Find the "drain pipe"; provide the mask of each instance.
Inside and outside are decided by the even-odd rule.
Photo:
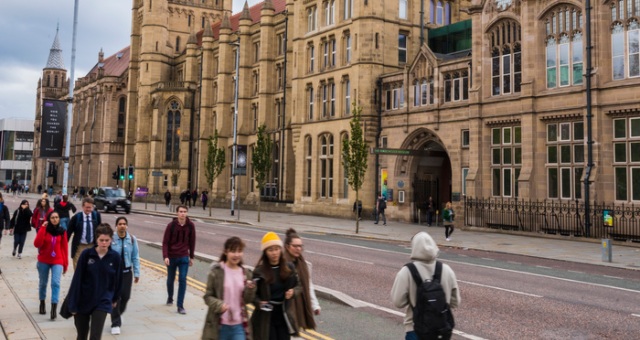
[[[586,66],[586,107],[587,129],[587,167],[584,182],[584,201],[585,205],[584,209],[585,215],[585,236],[590,237],[591,222],[590,219],[590,193],[589,189],[591,172],[594,166],[593,161],[593,150],[592,127],[592,86],[591,82],[593,69],[592,68],[591,52],[593,47],[591,37],[591,26],[590,22],[591,18],[591,7],[590,0],[586,0],[585,4],[586,12],[586,39],[587,43]]]
[[[382,124],[382,97],[383,99],[382,90],[382,78],[377,78],[376,83],[378,89],[377,108],[376,107],[378,118],[378,128],[377,128],[375,144],[376,149],[380,147],[380,140],[382,129],[381,122]],[[380,189],[379,185],[380,185],[378,178],[380,169],[379,160],[379,154],[375,152],[375,173],[374,178],[375,182],[375,192],[374,194],[377,200]]]
[[[420,47],[421,49],[424,44],[424,0],[421,0],[420,20]]]

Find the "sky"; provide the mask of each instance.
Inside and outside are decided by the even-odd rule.
[[[59,38],[63,54],[64,65],[67,70],[67,76],[70,76],[73,32],[74,0],[0,0],[0,97],[0,118],[35,119],[37,83],[45,66],[59,24]],[[105,57],[110,56],[130,44],[131,15],[132,0],[79,0],[74,79],[85,76],[97,62],[100,49],[104,51]],[[233,13],[240,12],[245,0],[233,0]],[[249,7],[263,0],[248,0]]]

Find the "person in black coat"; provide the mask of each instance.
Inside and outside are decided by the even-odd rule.
[[[77,210],[74,204],[69,201],[67,194],[62,195],[62,200],[54,204],[54,211],[58,212],[60,219],[60,224],[63,229],[67,230],[70,218],[73,213],[74,215]]]
[[[73,259],[75,268],[79,257],[83,250],[94,246],[96,231],[97,226],[101,224],[101,217],[100,213],[94,210],[94,203],[93,198],[87,197],[82,200],[82,210],[74,215],[70,220],[67,231],[68,240],[72,240],[71,244],[70,255]],[[86,228],[87,219],[89,219],[91,229]]]
[[[10,228],[12,229],[14,238],[14,245],[12,255],[16,257],[16,250],[18,255],[18,259],[22,257],[23,248],[26,241],[27,232],[31,231],[31,218],[33,214],[29,206],[28,200],[22,200],[20,206],[14,213],[10,223]]]

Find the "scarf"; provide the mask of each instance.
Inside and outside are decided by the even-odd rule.
[[[67,203],[67,202],[62,201],[60,202],[59,203],[62,208],[66,207]]]
[[[48,223],[45,231],[53,236],[60,236],[64,234],[65,232],[65,230],[59,225],[54,225],[50,223]]]
[[[290,256],[285,249],[284,254],[287,261],[292,262],[295,266],[299,281],[302,287],[302,295],[293,299],[294,309],[298,326],[305,329],[316,329],[316,324],[314,320],[310,297],[309,282],[310,278],[307,264],[302,255],[299,258],[295,259]]]

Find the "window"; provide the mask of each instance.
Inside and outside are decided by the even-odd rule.
[[[461,146],[464,148],[469,148],[470,144],[470,131],[467,129],[461,131]]]
[[[181,131],[180,127],[181,105],[176,100],[172,100],[167,109],[167,119],[165,147],[165,162],[177,162],[179,157],[180,145],[180,137]]]
[[[320,137],[321,148],[320,157],[320,198],[333,198],[333,156],[334,152],[333,139],[333,135],[327,134]]]
[[[283,77],[284,69],[281,64],[277,64],[276,67],[277,84],[277,88],[278,90],[282,90],[284,85],[283,82]]]
[[[314,71],[315,61],[315,49],[314,45],[309,45],[308,50],[308,54],[309,66],[308,68],[309,72],[313,72]]]
[[[348,170],[344,161],[340,163],[342,163],[342,198],[348,199],[349,190],[348,175]],[[342,144],[341,142],[340,146],[346,144],[344,143],[349,141],[348,133],[347,135],[346,133],[342,135]]]
[[[253,103],[251,107],[252,117],[252,127],[253,131],[257,131],[258,123],[258,104]]]
[[[335,0],[329,0],[324,3],[325,11],[324,10],[325,19],[325,24],[326,26],[333,25],[335,22]]]
[[[308,95],[308,120],[313,120],[314,116],[314,91],[313,87],[309,86],[307,89]]]
[[[258,42],[254,42],[253,45],[254,58],[254,63],[256,63],[259,61],[260,55],[260,43]]]
[[[434,103],[434,89],[435,91],[433,76],[428,79],[416,80],[414,82],[414,106],[420,106],[429,105]]]
[[[253,165],[253,159],[255,147],[255,144],[251,145],[250,144],[249,151],[249,156],[248,154],[249,159],[247,162],[247,166],[249,167],[248,171],[249,175],[249,191],[253,193],[256,186],[255,185],[255,173]]]
[[[407,35],[403,33],[400,33],[398,37],[398,62],[401,63],[406,63],[407,61]]]
[[[284,34],[278,34],[277,36],[278,50],[277,52],[279,56],[284,54],[285,52],[285,38]]]
[[[176,36],[175,48],[175,52],[179,53],[180,51],[180,44],[181,40],[179,36],[177,38]]]
[[[430,0],[430,23],[433,23],[437,25],[450,25],[450,16],[451,18],[450,11],[451,13],[450,4],[448,1],[444,1]]]
[[[350,81],[348,78],[344,80],[344,115],[346,116],[350,115],[351,111],[351,88]]]
[[[313,6],[314,7],[309,7],[307,10],[307,32],[312,32],[316,30],[317,28],[317,7]]]
[[[126,102],[126,97],[122,97],[119,99],[118,112],[118,125],[124,125],[125,123]]]
[[[521,126],[509,126],[503,127],[492,128],[491,147],[492,195],[498,197],[518,197],[518,179],[520,172],[522,162],[521,133]]]
[[[461,192],[464,196],[465,195],[467,194],[467,190],[466,181],[469,171],[469,168],[462,168],[461,175],[462,173],[461,186]]]
[[[546,29],[547,41],[546,52],[547,88],[553,88],[574,85],[579,85],[583,83],[583,47],[581,27],[582,23],[582,16],[579,10],[569,7],[561,7],[551,12],[546,19]]]
[[[335,38],[333,38],[329,41],[331,52],[331,61],[330,59],[331,64],[329,64],[333,67],[337,66],[336,65],[336,42]]]
[[[258,71],[254,71],[253,74],[253,96],[257,96],[258,95],[259,87],[259,73]]]
[[[582,188],[580,181],[583,173],[585,160],[584,153],[585,149],[584,144],[584,124],[581,120],[576,122],[566,122],[547,124],[547,176],[548,198],[573,199],[582,199]]]
[[[327,117],[328,105],[328,90],[329,92],[328,84],[324,83],[323,85],[322,83],[322,109],[321,107],[322,113],[322,118],[326,118]]]
[[[520,25],[516,22],[512,20],[503,20],[494,26],[489,34],[492,48],[492,95],[497,95],[515,93],[521,93],[522,68],[521,51],[520,42],[521,36]]]
[[[346,20],[352,18],[353,14],[353,0],[344,0],[344,19]]]
[[[336,111],[336,106],[335,101],[336,103],[335,83],[331,82],[329,85],[329,95],[330,100],[329,115],[334,118]]]
[[[631,117],[627,118],[614,119],[613,122],[614,133],[613,138],[615,186],[615,199],[619,201],[640,201],[640,117]]]
[[[350,34],[346,34],[344,40],[345,38],[345,64],[350,64],[351,62],[352,55],[351,44],[351,38]]]
[[[399,0],[399,7],[398,14],[400,19],[407,19],[407,9],[408,11],[407,4],[407,0]]]
[[[281,99],[277,99],[275,103],[276,121],[276,127],[279,128],[282,126],[282,121],[283,117],[282,113],[283,113],[282,109],[283,107]]]
[[[611,1],[611,14],[612,28],[611,35],[612,65],[613,79],[616,80],[636,77],[640,77],[640,25],[637,18],[640,17],[640,2],[637,0],[618,0],[616,1]]]
[[[444,102],[456,102],[462,100],[468,100],[468,92],[469,82],[468,71],[463,71],[455,72],[444,75],[444,96],[445,94]]]
[[[329,42],[325,40],[323,44],[323,68],[327,68],[329,65]]]
[[[394,110],[404,106],[404,88],[400,85],[395,85],[395,88],[390,88],[385,91],[386,95],[386,110]]]
[[[312,141],[311,137],[307,136],[305,144],[306,149],[305,152],[305,189],[304,187],[305,192],[305,196],[311,196],[312,172]]]

